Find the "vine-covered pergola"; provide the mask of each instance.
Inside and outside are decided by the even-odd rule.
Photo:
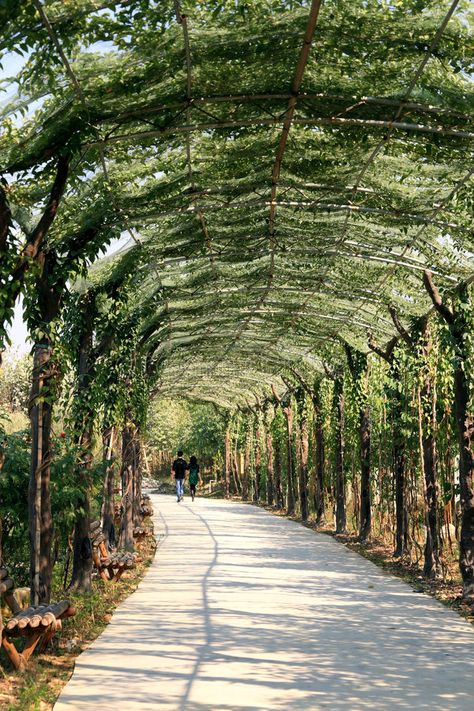
[[[180,1],[42,0],[7,2],[0,5],[0,19],[6,28],[0,47],[7,57],[16,51],[24,61],[1,111],[0,168],[3,178],[0,194],[1,314],[5,330],[19,295],[24,293],[26,318],[35,344],[36,417],[45,380],[41,375],[54,354],[66,303],[73,299],[72,322],[89,320],[96,360],[110,356],[106,323],[114,327],[115,363],[126,391],[138,366],[141,391],[210,401],[232,412],[274,394],[278,399],[288,389],[287,373],[316,371],[335,377],[345,348],[363,355],[372,349],[391,361],[396,338],[407,341],[411,325],[435,308],[450,327],[457,356],[458,417],[468,418],[469,384],[466,379],[467,308],[459,310],[473,276],[472,241],[473,170],[472,7],[462,1],[232,0]],[[474,494],[468,430],[460,476],[469,505],[465,520],[465,593],[474,597]],[[107,244],[128,235],[128,245],[111,256],[100,258]],[[32,478],[41,477],[41,454],[33,455]],[[95,307],[103,321],[94,322]]]

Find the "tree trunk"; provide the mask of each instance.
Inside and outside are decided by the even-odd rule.
[[[466,337],[470,330],[467,318],[467,312],[472,310],[467,287],[463,287],[454,305],[454,322],[450,328],[455,341],[457,352],[455,363],[454,381],[455,385],[455,411],[460,455],[459,462],[459,474],[461,513],[460,552],[460,569],[463,581],[463,597],[469,604],[474,604],[474,448],[473,444],[474,436],[474,418],[469,408],[470,398],[470,392],[468,374],[470,367],[470,347]]]
[[[240,477],[239,472],[239,467],[240,453],[238,450],[237,441],[233,453],[232,468],[232,472],[234,488],[234,494],[240,495],[242,490]]]
[[[359,536],[361,541],[366,541],[369,537],[371,533],[371,497],[370,480],[371,462],[370,464],[371,448],[370,429],[369,408],[367,404],[360,410],[359,417],[360,423],[359,427],[360,447],[361,475],[360,502],[360,521]]]
[[[103,493],[103,499],[101,515],[102,521],[102,528],[105,538],[105,543],[108,548],[114,548],[116,545],[116,539],[114,521],[114,496],[116,465],[116,460],[114,452],[116,432],[115,427],[111,426],[104,430],[102,438],[103,444],[103,461],[105,465],[105,471]]]
[[[299,450],[300,454],[299,471],[299,482],[300,510],[302,521],[307,521],[308,517],[308,457],[309,453],[308,426],[304,398],[298,404],[299,434]]]
[[[0,436],[0,476],[4,464],[5,458],[4,444],[5,444],[3,437]],[[0,565],[4,564],[3,563],[3,520],[0,515]],[[2,355],[1,342],[0,345],[0,367],[2,364]],[[1,633],[2,626],[1,619],[1,609],[0,611],[0,635]],[[5,229],[8,229],[9,217],[4,226]],[[2,191],[0,187],[0,208],[1,206]],[[0,217],[0,243],[1,241],[1,219]]]
[[[141,442],[140,459],[141,462],[143,462],[144,468],[145,473],[148,478],[151,476],[151,472],[147,453],[147,448],[144,442]]]
[[[439,554],[440,548],[440,539],[437,482],[437,458],[436,435],[437,428],[436,413],[436,389],[435,380],[430,371],[430,365],[428,361],[431,349],[431,338],[428,329],[428,323],[425,319],[425,326],[422,334],[423,342],[423,355],[426,361],[422,378],[422,386],[418,391],[418,401],[421,435],[421,450],[422,466],[425,484],[426,522],[426,539],[424,553],[424,562],[423,575],[428,578],[435,578],[441,573],[441,566]]]
[[[463,597],[469,604],[474,604],[474,449],[473,445],[474,433],[474,418],[469,408],[470,392],[468,376],[469,368],[470,346],[466,337],[470,332],[469,315],[472,309],[467,285],[463,285],[459,290],[452,310],[444,303],[432,279],[432,274],[426,270],[423,277],[424,284],[437,311],[447,323],[456,349],[454,364],[455,411],[459,450],[459,474],[461,513],[460,553],[459,562],[463,583]]]
[[[122,464],[121,473],[122,495],[122,516],[119,543],[119,547],[130,552],[134,550],[133,527],[133,516],[134,472],[135,446],[134,439],[133,424],[127,419],[126,423],[122,431]]]
[[[277,508],[280,510],[284,508],[284,501],[282,483],[282,460],[281,443],[278,437],[274,440],[274,461],[275,483],[275,495]]]
[[[403,433],[401,429],[403,410],[403,401],[399,386],[399,370],[396,360],[391,368],[391,373],[396,382],[392,397],[393,409],[393,448],[395,488],[396,543],[394,557],[401,557],[407,552],[407,526],[405,472],[405,442]]]
[[[268,427],[266,435],[266,446],[267,468],[267,503],[269,506],[273,506],[274,500],[274,464],[273,441],[272,433]]]
[[[244,475],[245,469],[244,456],[240,450],[236,450],[236,474],[237,478],[238,490],[244,500],[244,485],[245,487]]]
[[[226,430],[225,437],[225,497],[228,498],[230,497],[230,491],[231,469],[231,439],[230,426],[228,426]]]
[[[79,341],[79,351],[77,373],[77,387],[75,401],[76,414],[75,419],[76,431],[83,430],[78,442],[79,459],[76,463],[75,468],[76,487],[79,493],[76,505],[76,513],[74,531],[73,556],[73,569],[70,589],[82,592],[89,592],[91,588],[92,558],[92,550],[90,540],[90,504],[89,493],[90,483],[89,479],[93,461],[92,442],[94,412],[89,404],[92,374],[93,369],[92,356],[95,309],[94,300],[85,295],[82,302],[83,326]]]
[[[323,422],[321,412],[321,403],[319,389],[312,396],[314,412],[314,463],[315,475],[314,506],[316,521],[318,525],[324,520],[325,516],[324,476],[325,462],[325,452]]]
[[[251,442],[250,433],[248,433],[245,451],[242,481],[242,500],[247,501],[249,497],[249,484],[251,461]]]
[[[295,507],[294,467],[293,444],[293,410],[291,404],[282,408],[285,415],[287,430],[287,512],[289,516],[295,513]]]
[[[474,603],[474,454],[472,444],[472,439],[474,432],[474,419],[468,409],[469,395],[469,386],[466,375],[466,360],[455,369],[455,389],[456,419],[460,454],[459,467],[461,510],[460,559],[460,566],[463,582],[463,596],[469,603]]]
[[[439,524],[436,479],[436,463],[437,459],[436,444],[434,436],[430,434],[423,437],[423,459],[425,482],[425,491],[427,511],[427,533],[424,554],[424,565],[423,574],[428,578],[434,578],[439,574],[440,570],[439,547]]]
[[[141,526],[142,522],[141,508],[142,494],[142,469],[141,454],[142,448],[140,432],[137,427],[133,427],[133,451],[132,474],[132,514],[134,527]]]
[[[255,448],[255,473],[254,484],[253,499],[254,503],[259,503],[260,499],[261,473],[261,435],[260,426],[258,422],[257,422],[255,439],[256,437]]]
[[[338,374],[335,379],[334,390],[334,399],[336,414],[336,480],[335,484],[336,504],[336,533],[346,533],[346,502],[344,460],[344,428],[345,424],[344,409],[343,378],[342,374]]]
[[[353,385],[359,406],[359,431],[361,476],[360,489],[360,508],[355,507],[356,520],[359,519],[359,539],[364,542],[371,534],[371,501],[370,478],[370,424],[367,392],[368,386],[368,369],[367,356],[346,343],[345,348],[348,364],[351,374]],[[358,493],[355,488],[355,471],[353,477],[355,501]]]
[[[79,592],[89,592],[91,588],[92,560],[92,551],[90,539],[90,523],[89,476],[92,465],[92,421],[83,433],[79,447],[82,455],[81,460],[77,465],[76,480],[77,485],[81,492],[79,499],[77,503],[73,547],[73,566],[72,577],[69,589]]]
[[[30,414],[32,443],[31,450],[31,463],[28,498],[30,553],[30,573],[31,603],[35,605],[50,602],[52,570],[51,548],[53,531],[51,510],[50,487],[52,403],[51,391],[53,378],[51,366],[52,349],[49,340],[45,338],[42,343],[36,343],[34,349],[32,384],[30,399]]]

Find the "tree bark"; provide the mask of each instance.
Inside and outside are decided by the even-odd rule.
[[[132,475],[132,487],[133,497],[132,501],[133,519],[133,523],[134,527],[139,527],[142,523],[141,507],[142,495],[142,466],[141,455],[142,449],[141,434],[139,428],[135,426],[133,429],[133,452]]]
[[[399,339],[395,336],[389,342],[385,350],[377,346],[369,340],[369,347],[389,364],[391,377],[393,381],[391,392],[392,438],[393,444],[393,474],[395,486],[396,531],[395,535],[396,539],[394,557],[401,557],[407,550],[407,522],[405,480],[405,442],[401,426],[403,411],[403,399],[400,387],[400,374],[398,362],[394,355],[394,350]]]
[[[345,347],[348,365],[359,404],[359,432],[361,476],[360,489],[359,536],[361,541],[367,540],[371,532],[371,501],[370,478],[370,425],[369,410],[367,398],[368,376],[367,356],[353,348],[346,342]]]
[[[237,447],[235,456],[236,470],[236,474],[238,487],[237,491],[241,494],[242,498],[244,498],[244,473],[245,469],[244,460],[244,456],[241,451]]]
[[[393,305],[389,310],[395,326],[415,358],[419,355],[418,343],[421,339],[421,353],[423,362],[421,366],[421,385],[418,389],[418,411],[421,467],[424,480],[426,515],[426,539],[424,551],[424,575],[429,578],[436,577],[440,570],[440,562],[439,555],[440,541],[436,475],[437,461],[437,455],[435,434],[436,430],[436,391],[435,380],[430,372],[429,356],[431,349],[431,342],[428,315],[423,316],[417,319],[417,336],[413,337],[404,327]]]
[[[284,500],[282,484],[282,458],[281,443],[278,437],[274,441],[274,461],[275,483],[275,496],[277,508],[280,510],[284,508]]]
[[[424,284],[437,311],[448,324],[456,351],[454,365],[455,412],[459,451],[459,475],[461,510],[460,554],[459,562],[463,583],[463,597],[469,604],[474,604],[474,442],[474,417],[469,408],[469,382],[467,376],[469,368],[469,347],[465,337],[469,332],[468,313],[473,307],[470,303],[468,289],[466,285],[460,287],[452,310],[444,303],[434,283],[430,272],[424,272]]]
[[[52,403],[51,391],[53,378],[51,359],[52,351],[49,339],[45,338],[42,343],[35,343],[33,361],[32,385],[30,397],[30,413],[32,444],[31,449],[31,463],[28,498],[30,553],[30,574],[31,602],[36,605],[49,602],[51,591],[52,567],[51,548],[53,533],[53,525],[51,511],[50,486]]]
[[[102,528],[105,538],[105,544],[109,549],[114,548],[116,544],[116,540],[114,520],[114,496],[116,465],[116,460],[114,451],[115,447],[115,443],[116,431],[114,426],[110,426],[105,429],[102,436],[103,448],[103,460],[105,467],[105,471],[103,491],[103,498],[101,515],[102,521]]]
[[[80,498],[77,503],[73,545],[73,566],[72,577],[69,589],[79,592],[87,592],[91,591],[92,557],[92,549],[90,539],[90,521],[89,476],[92,465],[92,421],[83,433],[79,446],[82,456],[82,461],[77,464],[77,484],[80,488],[81,492]]]
[[[0,283],[0,307],[5,319],[0,324],[0,343],[2,343],[5,334],[4,323],[13,312],[15,303],[23,288],[27,273],[33,264],[42,268],[44,259],[43,246],[49,230],[55,218],[67,182],[69,167],[69,156],[60,156],[57,163],[56,175],[47,204],[39,221],[34,229],[29,233],[26,243],[16,259],[9,278],[5,281]],[[8,255],[8,236],[11,225],[11,214],[3,188],[0,185],[0,254]],[[63,283],[59,287],[56,283],[51,292],[56,289],[63,290]]]
[[[295,473],[293,449],[293,409],[291,403],[282,408],[285,416],[287,431],[287,512],[289,516],[295,513],[295,490],[294,481]]]
[[[126,423],[123,428],[122,433],[122,462],[121,473],[122,495],[122,513],[119,543],[119,547],[130,552],[134,550],[133,527],[133,472],[135,452],[133,425],[127,417]]]
[[[463,581],[463,598],[474,605],[474,454],[473,447],[474,419],[468,408],[469,398],[469,387],[466,375],[467,364],[464,357],[464,367],[457,367],[455,373],[455,390],[456,418],[460,456],[459,466],[461,513],[460,553],[460,568]]]
[[[151,472],[149,462],[147,451],[147,448],[144,442],[142,440],[141,444],[140,457],[140,461],[143,465],[141,469],[145,471],[147,477],[151,477]]]
[[[79,336],[79,344],[77,374],[77,385],[75,403],[75,429],[82,432],[78,439],[78,447],[79,457],[75,467],[76,484],[79,494],[76,504],[76,513],[74,530],[72,579],[69,588],[81,592],[89,592],[91,588],[92,558],[92,549],[90,541],[90,474],[93,459],[92,442],[94,416],[94,412],[91,405],[91,383],[93,376],[94,365],[93,358],[93,336],[96,311],[95,298],[92,294],[85,294],[82,298],[80,304],[82,319],[82,329]]]
[[[268,427],[266,435],[266,447],[267,469],[267,503],[269,506],[273,506],[274,500],[274,463],[273,440],[272,434],[269,427]]]
[[[336,533],[346,533],[346,499],[345,482],[344,459],[344,429],[345,425],[343,383],[343,374],[337,374],[334,383],[334,401],[336,416],[336,480],[335,484],[336,502]]]
[[[323,423],[321,409],[320,384],[317,383],[315,389],[311,392],[314,412],[314,462],[315,476],[314,499],[314,508],[317,525],[321,523],[325,517],[324,473],[325,465],[325,449]]]
[[[431,434],[423,436],[423,459],[425,482],[425,491],[427,511],[427,533],[424,552],[424,564],[423,573],[426,578],[434,578],[439,574],[440,570],[439,548],[440,542],[438,507],[436,477],[436,468],[437,454],[435,437]]]
[[[360,423],[359,427],[360,447],[361,472],[360,505],[360,521],[359,536],[361,541],[365,541],[370,537],[372,521],[371,518],[371,496],[370,479],[371,465],[370,461],[371,453],[371,440],[370,429],[369,408],[367,404],[360,410],[359,417]]]
[[[225,438],[225,497],[230,499],[230,492],[231,470],[231,438],[230,425],[228,425],[226,429]]]
[[[308,426],[304,394],[298,403],[299,445],[299,485],[300,507],[301,520],[306,521],[309,513],[308,506],[308,467],[309,449]]]
[[[436,387],[434,379],[431,375],[429,363],[427,361],[424,365],[424,372],[422,376],[422,386],[419,390],[419,409],[421,418],[422,450],[422,465],[425,484],[426,516],[426,539],[424,551],[424,562],[423,575],[428,578],[435,578],[441,573],[440,548],[440,538],[438,504],[437,477],[437,459],[436,432],[437,428],[436,413]],[[431,348],[431,338],[427,328],[428,324],[427,319],[422,334],[423,341],[423,357],[428,361]]]
[[[401,557],[406,553],[408,541],[406,502],[406,483],[405,470],[406,466],[405,449],[405,441],[401,426],[403,411],[403,400],[399,388],[399,383],[400,379],[398,365],[395,361],[391,369],[391,373],[396,383],[393,393],[392,402],[392,413],[393,419],[392,423],[393,439],[393,460],[395,487],[395,493],[396,543],[394,553],[394,557]]]
[[[240,453],[238,447],[238,439],[236,436],[235,441],[235,446],[233,447],[232,470],[233,481],[234,487],[234,493],[238,495],[242,493],[241,482],[239,473],[239,469]]]
[[[247,433],[247,437],[244,457],[242,479],[242,500],[247,501],[249,497],[249,483],[251,463],[251,440],[250,433]]]
[[[258,421],[258,413],[256,417],[257,418],[255,434],[255,473],[254,484],[253,499],[254,503],[259,503],[260,499],[261,475],[261,433],[260,424]]]

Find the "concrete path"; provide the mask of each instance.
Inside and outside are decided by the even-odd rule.
[[[335,711],[422,709],[454,711],[474,709],[474,629],[449,610],[391,577],[329,537],[316,534],[294,522],[278,518],[258,508],[223,501],[199,499],[178,504],[172,497],[154,496],[156,531],[164,535],[154,562],[138,590],[118,609],[106,630],[78,660],[75,671],[55,707],[55,711],[158,710],[182,711],[267,709],[281,711],[329,709]]]

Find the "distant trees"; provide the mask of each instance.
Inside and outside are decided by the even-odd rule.
[[[17,355],[11,350],[4,353],[2,366],[0,369],[0,405],[7,413],[20,412],[27,414],[29,397],[32,362],[31,356],[28,354]]]

